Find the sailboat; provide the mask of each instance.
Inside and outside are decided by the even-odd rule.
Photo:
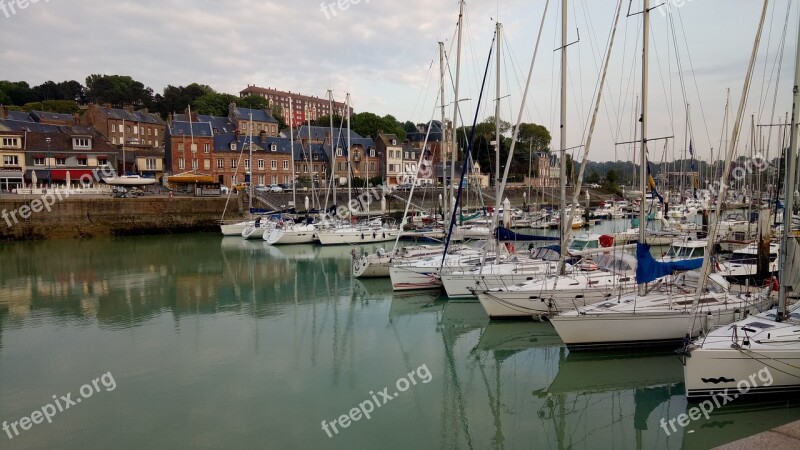
[[[126,172],[126,159],[125,144],[126,140],[125,135],[125,122],[123,118],[122,129],[123,136],[122,139],[122,169],[123,174],[109,177],[103,177],[102,180],[106,184],[114,186],[144,186],[156,184],[157,180],[154,178],[146,178],[137,174],[127,175]]]
[[[772,299],[765,295],[735,294],[730,292],[728,283],[718,274],[709,275],[711,247],[707,249],[700,272],[686,272],[671,279],[659,278],[689,261],[670,263],[658,263],[653,260],[645,241],[645,229],[640,227],[640,238],[637,247],[637,273],[638,292],[563,313],[551,318],[551,323],[567,346],[572,349],[590,349],[620,347],[671,345],[715,328],[766,310]],[[648,70],[649,18],[651,11],[648,0],[643,0],[643,64],[642,77],[641,156],[640,176],[641,190],[645,191],[646,167]],[[742,100],[725,165],[730,165],[738,136],[744,104]],[[756,37],[751,62],[744,84],[742,97],[746,99],[758,42]],[[708,239],[708,246],[712,247],[716,229],[716,222]],[[640,207],[640,223],[645,223],[645,209]],[[717,218],[721,209],[722,195],[717,202]],[[763,29],[763,15],[759,26],[758,37]],[[646,285],[655,280],[653,286]]]
[[[686,348],[684,362],[684,375],[686,394],[689,399],[729,393],[735,398],[742,395],[795,392],[800,390],[800,301],[788,308],[789,293],[797,293],[800,274],[798,263],[800,259],[800,249],[797,232],[786,228],[781,237],[779,289],[777,307],[712,331]],[[800,35],[798,35],[796,54],[796,68],[792,95],[793,101],[790,142],[785,159],[786,163],[784,223],[791,223],[795,203],[796,157],[798,149],[797,127],[800,110]]]
[[[393,240],[400,234],[400,228],[389,223],[384,224],[382,219],[378,218],[359,223],[336,224],[325,227],[320,225],[315,238],[321,245],[347,245],[384,242]],[[347,98],[347,170],[348,192],[348,208],[351,221],[355,219],[355,212],[352,206],[351,165],[352,149],[350,141],[350,96],[348,93]]]

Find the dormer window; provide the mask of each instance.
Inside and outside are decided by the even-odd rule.
[[[369,152],[369,156],[371,157],[375,157],[375,149],[370,149]]]
[[[337,147],[336,152],[336,156],[343,156],[343,151],[341,147]]]
[[[392,139],[391,144],[392,145],[397,145],[397,143],[396,139]]]
[[[89,138],[73,138],[73,148],[78,149],[91,149],[91,139]]]
[[[270,144],[270,151],[275,152],[277,151],[277,145],[275,143],[271,143],[273,144]]]
[[[233,141],[230,145],[230,150],[232,151],[236,151],[237,149],[237,144],[234,142]]]

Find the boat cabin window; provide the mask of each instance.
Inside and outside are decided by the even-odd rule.
[[[592,249],[599,248],[599,244],[597,240],[582,240],[576,239],[569,245],[569,250],[574,251],[580,251],[588,249]]]
[[[734,252],[731,256],[729,260],[730,263],[743,264],[757,264],[757,255],[748,253],[738,253]]]

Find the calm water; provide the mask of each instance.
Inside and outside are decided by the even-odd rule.
[[[669,354],[569,354],[549,324],[526,322],[490,323],[477,302],[449,302],[429,294],[392,294],[388,280],[351,280],[349,247],[274,247],[211,234],[2,244],[0,255],[0,421],[16,422],[69,393],[82,401],[11,438],[0,430],[0,448],[453,448],[706,448],[800,418],[800,408],[780,402],[733,404],[668,436],[658,424],[687,411],[680,360]],[[366,418],[358,411],[359,420],[327,436],[320,423],[333,421],[374,397],[382,404]],[[387,401],[377,393],[384,390],[397,398]]]

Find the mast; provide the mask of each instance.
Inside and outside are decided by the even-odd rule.
[[[353,212],[352,208],[351,189],[351,156],[350,127],[350,95],[348,92],[346,95],[346,101],[345,105],[347,117],[347,136],[346,140],[347,154],[347,172],[348,194],[348,209],[350,212],[350,219],[352,223]],[[334,197],[335,200],[335,194]]]
[[[502,57],[501,53],[502,47],[502,23],[496,22],[497,45],[496,54],[496,90],[495,113],[495,130],[496,134],[495,149],[495,207],[492,222],[492,232],[497,229],[499,222],[499,208],[501,204],[500,175],[500,153],[501,143],[500,116],[501,78],[500,74]]]
[[[562,0],[561,23],[561,70],[560,103],[560,155],[561,159],[560,170],[560,248],[561,256],[559,266],[559,271],[560,275],[564,275],[564,262],[566,255],[567,244],[566,239],[567,235],[566,196],[566,133],[567,75],[567,14],[568,10],[567,5],[567,0]]]
[[[453,182],[455,178],[455,163],[457,160],[457,140],[456,125],[458,116],[460,76],[461,54],[463,19],[465,1],[461,0],[459,4],[458,34],[457,41],[456,69],[454,99],[453,108],[452,131],[452,145],[450,149],[452,156],[450,184],[450,188],[449,195],[450,199],[454,199],[454,189]],[[450,207],[455,209],[456,205],[454,204]]]
[[[786,153],[785,162],[786,172],[783,232],[781,238],[780,261],[780,269],[784,271],[788,258],[788,240],[791,233],[794,206],[795,174],[796,167],[795,162],[798,142],[797,129],[799,108],[798,101],[800,86],[800,33],[798,33],[798,43],[796,53],[796,67],[794,83],[792,93],[792,110],[790,132],[790,143]],[[778,311],[775,319],[781,322],[786,316],[786,303],[787,287],[784,281],[787,277],[781,277],[780,282]]]
[[[291,96],[289,99],[289,106],[290,116],[289,120],[290,132],[290,160],[292,176],[291,178],[292,196],[292,205],[296,213],[297,211],[295,177],[296,175],[295,168],[294,148],[293,129],[293,119],[294,115],[293,106],[293,100]]]
[[[252,136],[253,128],[252,109],[249,114],[250,121],[249,130],[249,155],[248,164],[249,184],[248,189],[249,207],[252,212],[254,189],[253,179],[252,158]],[[194,146],[193,142],[191,146]]]
[[[332,186],[333,204],[335,205],[337,201],[337,188],[336,190],[337,181],[335,177],[336,156],[337,150],[334,146],[333,139],[333,97],[332,90],[328,89],[329,101],[329,118],[331,155],[332,162],[331,163],[331,176]],[[326,195],[326,209],[327,207],[327,193]]]
[[[125,119],[123,119],[122,124],[122,174],[117,176],[124,176],[126,173],[125,149]],[[52,184],[52,180],[49,180],[51,184]],[[190,129],[191,127],[191,121],[190,123]]]
[[[649,46],[650,4],[649,0],[643,0],[643,42],[642,65],[642,108],[640,122],[641,122],[640,167],[640,180],[641,198],[639,220],[639,243],[644,244],[645,240],[646,209],[645,206],[646,201],[645,190],[646,182],[647,152],[646,148],[647,140],[647,112],[649,71],[648,68]],[[639,282],[638,287],[638,295],[645,295],[645,285]]]
[[[440,65],[440,93],[441,115],[441,127],[440,148],[440,157],[442,164],[442,207],[443,222],[444,226],[448,227],[448,199],[446,178],[447,160],[447,139],[445,129],[445,91],[444,86],[445,74],[444,51],[444,43],[439,41]],[[430,123],[427,130],[430,131],[431,125]]]

